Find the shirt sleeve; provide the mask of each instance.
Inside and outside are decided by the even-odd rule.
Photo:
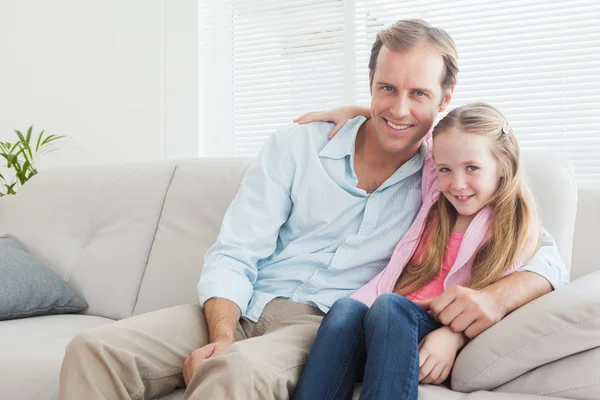
[[[293,126],[278,131],[267,140],[254,164],[248,171],[236,196],[225,214],[217,241],[205,254],[204,265],[197,288],[201,305],[211,298],[216,297],[225,298],[237,304],[243,315],[253,294],[253,287],[258,275],[257,264],[259,260],[269,257],[275,250],[280,228],[288,219],[292,204],[290,194],[295,167],[291,149],[292,145],[291,136],[303,134],[295,131]]]
[[[547,279],[555,290],[568,284],[570,279],[570,272],[562,260],[555,242],[551,235],[544,229],[542,229],[542,236],[541,245],[531,261],[526,265],[516,271],[524,271],[533,272]]]

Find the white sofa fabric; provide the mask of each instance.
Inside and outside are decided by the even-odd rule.
[[[18,238],[33,253],[84,296],[90,306],[83,314],[38,317],[0,322],[0,398],[39,399],[56,399],[61,361],[65,346],[73,336],[90,328],[134,315],[178,304],[197,303],[196,285],[201,272],[204,253],[217,237],[222,218],[252,160],[245,158],[225,158],[143,163],[106,167],[58,168],[41,173],[25,185],[17,196],[0,198],[0,235],[9,233]],[[556,239],[561,255],[568,265],[573,258],[572,276],[577,277],[600,270],[594,252],[594,242],[589,240],[600,220],[595,208],[600,199],[600,190],[579,191],[580,206],[577,210],[577,192],[569,165],[546,153],[525,153],[525,168],[542,212],[545,227]],[[555,357],[515,358],[518,371],[508,365],[503,365],[504,380],[494,381],[494,373],[489,380],[463,389],[472,393],[453,392],[442,386],[421,385],[418,397],[427,400],[537,399],[535,392],[558,398],[600,399],[600,369],[582,374],[567,374],[574,362],[584,362],[592,366],[600,364],[600,353],[592,338],[586,351],[573,356],[557,350]],[[485,346],[485,335],[495,338],[511,337],[508,318],[467,346],[461,355],[463,362],[457,382],[485,367],[501,356],[490,351],[507,351],[500,346]],[[569,383],[539,388],[546,375],[554,377],[551,383]],[[181,400],[183,392],[179,390],[165,398]],[[564,349],[584,350],[582,346],[568,344]],[[542,305],[530,304],[533,310],[550,301],[542,297]],[[577,388],[570,391],[559,390],[567,386]]]

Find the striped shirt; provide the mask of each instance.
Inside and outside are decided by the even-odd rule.
[[[356,135],[365,118],[360,116],[352,120],[330,141],[326,138],[333,125],[325,122],[285,126],[270,137],[244,179],[237,195],[225,215],[217,242],[208,250],[198,289],[201,304],[213,297],[227,298],[237,304],[245,317],[256,322],[267,303],[276,296],[315,306],[326,312],[337,299],[348,296],[373,278],[385,267],[396,244],[409,228],[421,206],[421,170],[426,152],[425,143],[417,155],[403,165],[371,194],[357,187],[358,181],[354,168],[354,147]]]

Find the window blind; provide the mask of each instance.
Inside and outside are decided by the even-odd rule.
[[[600,86],[600,5],[594,1],[443,1],[341,0],[307,1],[205,0],[200,9],[201,16],[208,17],[201,27],[201,49],[212,49],[212,55],[201,52],[201,61],[205,69],[216,69],[204,86],[203,127],[208,149],[218,149],[217,155],[254,155],[273,131],[306,111],[325,109],[343,104],[370,104],[368,85],[368,58],[376,32],[399,19],[420,18],[448,31],[458,45],[460,70],[454,98],[449,108],[475,101],[485,101],[499,107],[515,130],[523,148],[545,148],[571,159],[579,185],[600,185],[600,101],[597,96]],[[222,31],[218,43],[212,36]],[[214,53],[222,57],[215,63]]]

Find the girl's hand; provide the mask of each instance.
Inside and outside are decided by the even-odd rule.
[[[426,384],[440,384],[448,378],[459,350],[466,344],[466,337],[461,333],[454,333],[451,328],[444,326],[432,332],[423,339],[419,345],[419,364],[420,368],[419,375],[419,382]]]
[[[335,126],[328,135],[329,139],[333,138],[345,124],[349,120],[359,115],[362,115],[370,119],[370,109],[357,106],[343,106],[345,107],[336,108],[331,110],[318,112],[309,112],[297,118],[293,121],[302,124],[317,121],[326,121],[335,122]]]

